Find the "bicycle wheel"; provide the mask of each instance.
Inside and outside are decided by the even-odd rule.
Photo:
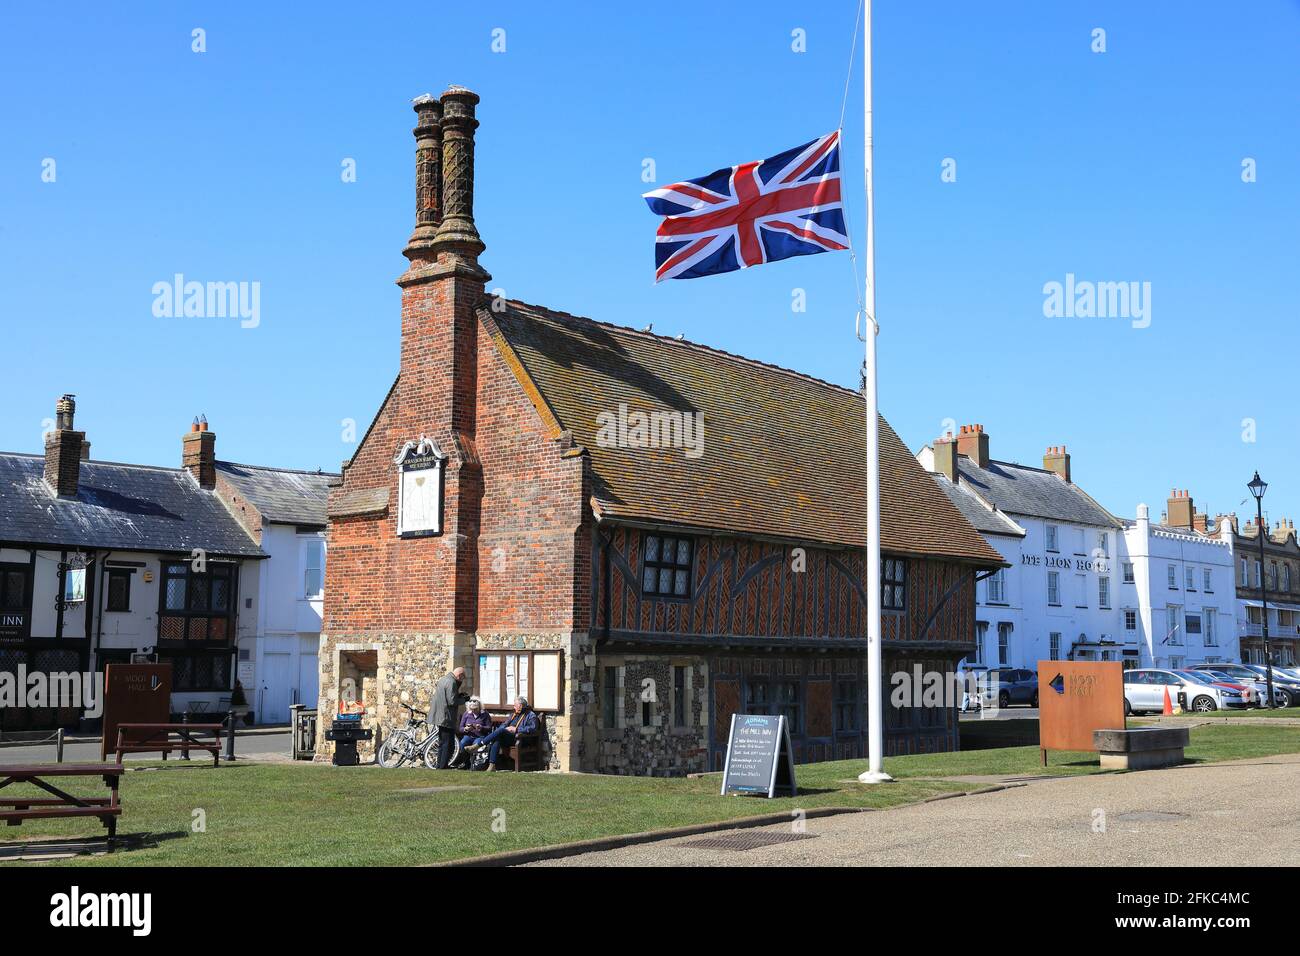
[[[424,752],[424,760],[425,766],[429,769],[437,769],[439,750],[439,739],[436,732],[431,738]],[[449,763],[453,762],[460,751],[459,740],[453,737],[453,749]]]
[[[384,768],[396,768],[402,766],[410,757],[413,744],[410,733],[402,729],[383,741],[377,755],[377,763]]]

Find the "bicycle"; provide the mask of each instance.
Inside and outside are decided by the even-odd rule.
[[[427,727],[427,712],[416,709],[405,703],[401,703],[410,712],[406,725],[388,734],[380,747],[376,758],[379,766],[390,769],[400,767],[408,762],[415,763],[422,759],[427,768],[436,770],[439,750],[437,729]],[[452,755],[453,761],[459,753],[458,742]]]

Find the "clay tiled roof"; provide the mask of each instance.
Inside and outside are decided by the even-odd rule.
[[[526,389],[588,452],[594,477],[594,507],[601,516],[851,547],[865,547],[865,430],[863,398],[858,393],[794,372],[694,344],[512,302],[504,312],[484,312],[484,321],[497,326],[507,361],[525,376]],[[1001,563],[1001,559],[944,494],[882,418],[880,431],[881,451],[882,548],[898,553],[944,556],[982,563]],[[680,447],[617,447],[601,440],[602,415],[617,417],[623,404],[628,413],[703,412],[703,439],[698,456]]]

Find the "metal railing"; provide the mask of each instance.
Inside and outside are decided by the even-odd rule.
[[[1300,626],[1292,625],[1283,625],[1270,622],[1269,631],[1271,637],[1288,638],[1293,638],[1300,635]],[[1238,636],[1262,637],[1263,625],[1260,623],[1238,620]]]

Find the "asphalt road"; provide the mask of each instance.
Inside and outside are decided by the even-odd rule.
[[[286,729],[278,732],[262,733],[236,734],[235,747],[236,760],[242,756],[265,759],[281,755],[286,759],[290,757],[291,739],[290,732]],[[56,749],[52,743],[33,746],[10,746],[0,747],[0,766],[9,765],[54,763],[56,759]],[[96,740],[92,742],[70,742],[65,745],[64,762],[98,762],[100,758],[100,743]],[[124,755],[126,761],[159,759],[159,753]],[[196,751],[191,754],[192,760],[210,760],[210,755],[202,751]],[[179,754],[173,754],[167,759],[179,759]],[[223,754],[225,746],[223,737]]]
[[[960,714],[961,721],[998,720],[1029,719],[1037,720],[1039,716],[1039,708],[1031,708],[1026,706],[1017,705],[1004,708],[991,709],[985,712],[973,711]]]
[[[1300,753],[1217,764],[1188,765],[1164,770],[1040,780],[1012,789],[881,811],[848,814],[806,820],[807,838],[746,850],[692,848],[685,844],[705,838],[698,836],[581,855],[529,865],[606,866],[770,866],[959,865],[963,866],[1132,865],[1215,868],[1243,863],[1293,865],[1300,852]],[[753,830],[706,834],[707,838],[759,832],[782,836],[793,832],[790,823]]]

